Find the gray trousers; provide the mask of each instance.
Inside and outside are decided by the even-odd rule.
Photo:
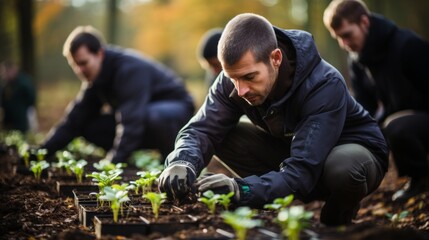
[[[300,200],[307,202],[315,200],[324,200],[325,204],[321,213],[321,221],[326,224],[333,225],[349,223],[356,213],[359,208],[359,202],[366,196],[373,191],[380,185],[385,173],[373,154],[366,148],[357,144],[345,144],[334,147],[331,151],[326,160],[322,174],[314,189],[309,195],[304,197]],[[227,165],[241,177],[253,175],[262,175],[271,171],[279,171],[279,164],[285,159],[290,156],[290,142],[276,138],[250,123],[240,122],[236,128],[231,132],[216,151],[216,155]]]

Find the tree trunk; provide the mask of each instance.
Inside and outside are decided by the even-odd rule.
[[[33,14],[33,0],[16,0],[16,9],[18,18],[19,44],[19,49],[21,68],[23,71],[35,78],[35,74],[34,49],[34,39],[32,26]]]

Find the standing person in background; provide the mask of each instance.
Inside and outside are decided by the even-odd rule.
[[[391,21],[380,15],[370,12],[364,2],[360,0],[333,0],[324,12],[324,24],[334,38],[338,41],[339,45],[349,53],[349,70],[352,86],[357,100],[374,115],[380,102],[383,110],[378,119],[390,147],[399,176],[407,176],[411,178],[404,188],[396,192],[391,199],[395,201],[403,202],[416,195],[429,190],[429,163],[428,159],[429,143],[429,73],[426,69],[429,65],[429,43],[411,31],[399,28]]]
[[[343,78],[337,70],[321,58],[311,35],[305,31],[280,29],[273,26],[267,19],[255,14],[246,13],[238,15],[227,23],[218,46],[218,56],[223,69],[211,88],[205,102],[197,113],[178,134],[174,150],[167,158],[164,169],[159,178],[159,188],[170,198],[183,199],[196,188],[200,192],[210,190],[220,194],[234,192],[234,204],[260,208],[278,198],[293,194],[296,198],[306,202],[317,200],[325,200],[320,217],[321,222],[328,225],[349,224],[356,215],[362,199],[376,189],[381,182],[387,169],[387,146],[378,125],[366,110],[350,96]],[[196,181],[202,170],[212,159],[214,154],[240,176],[231,178],[223,174],[203,175]],[[247,115],[252,123],[239,121],[242,115]]]
[[[182,81],[174,72],[162,65],[134,51],[106,45],[100,33],[91,26],[78,26],[68,37],[64,45],[63,53],[75,73],[82,81],[81,90],[73,102],[68,106],[64,118],[56,128],[52,129],[42,147],[47,149],[50,155],[63,148],[74,138],[80,136],[108,151],[105,159],[114,162],[126,162],[134,150],[143,149],[158,149],[164,158],[173,148],[175,138],[179,130],[192,116],[194,112],[194,104],[192,98],[186,89]],[[106,112],[104,106],[109,106],[110,111]]]
[[[31,124],[29,120],[31,116],[35,113],[36,91],[30,76],[22,72],[18,67],[18,66],[8,61],[0,63],[0,75],[3,81],[0,104],[3,112],[3,128],[6,130],[18,130],[25,134],[29,130],[35,130],[30,128]]]
[[[222,70],[222,66],[218,59],[217,54],[217,46],[222,33],[222,29],[218,28],[209,30],[205,33],[200,41],[198,50],[197,55],[200,64],[202,68],[206,70],[206,76],[205,81],[208,88],[211,86],[216,78]]]

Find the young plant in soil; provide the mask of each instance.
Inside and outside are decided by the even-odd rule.
[[[97,156],[101,157],[105,154],[103,150],[88,142],[83,138],[79,137],[74,139],[68,144],[66,148],[67,150],[80,158],[86,158],[91,155],[92,156]]]
[[[50,166],[49,163],[44,160],[40,161],[31,161],[30,164],[31,165],[30,169],[34,174],[34,176],[37,182],[41,182],[40,181],[42,171]]]
[[[87,164],[87,161],[83,159],[82,159],[78,161],[73,162],[75,163],[70,166],[71,171],[75,174],[77,182],[78,183],[82,183],[82,180],[84,172],[84,168]]]
[[[97,163],[95,163],[93,164],[94,168],[95,168],[101,172],[105,172],[121,170],[127,166],[127,164],[125,163],[119,163],[115,164],[110,162],[110,161],[104,159],[102,160],[101,160]]]
[[[160,162],[161,155],[157,151],[149,150],[138,150],[140,151],[135,151],[132,155],[130,160],[134,165],[140,169],[141,169],[149,171],[156,170],[162,170],[164,166]]]
[[[47,149],[41,148],[42,149],[38,149],[36,152],[37,161],[47,160],[45,158],[45,157],[47,153]]]
[[[247,231],[252,228],[263,225],[262,224],[262,220],[258,219],[251,219],[257,214],[255,210],[253,210],[248,207],[238,207],[234,212],[226,211],[221,214],[222,219],[223,218],[225,223],[229,225],[234,229],[236,236],[237,240],[245,240],[247,235]]]
[[[166,193],[147,192],[147,193],[143,195],[143,198],[147,199],[151,202],[152,210],[155,220],[157,220],[159,215],[159,210],[161,206],[161,204],[165,201],[166,197]]]
[[[209,211],[211,214],[215,214],[216,210],[216,206],[218,202],[220,194],[216,194],[211,190],[208,190],[201,194],[204,195],[197,200],[203,203],[208,207]]]
[[[280,210],[277,217],[277,221],[282,229],[282,235],[286,237],[291,240],[300,240],[300,231],[308,225],[308,221],[314,214],[305,210],[303,206],[292,206],[285,209]]]
[[[23,134],[19,131],[15,130],[14,130],[4,133],[4,135],[2,137],[3,141],[7,147],[12,147],[18,149],[19,149],[20,146],[25,143],[25,138]]]
[[[112,187],[108,186],[107,185],[104,189],[104,194],[99,197],[101,201],[109,201],[113,214],[113,220],[115,223],[118,222],[119,211],[120,209],[123,214],[123,203],[130,201],[130,200],[128,196],[128,191],[124,190],[119,190],[119,188]]]
[[[57,151],[56,154],[58,161],[54,166],[60,169],[64,169],[65,170],[67,175],[71,175],[72,174],[71,165],[75,158],[69,151]]]
[[[105,187],[107,187],[113,185],[116,180],[120,180],[123,177],[119,176],[122,172],[121,168],[118,170],[114,170],[107,172],[94,172],[91,174],[87,174],[86,177],[92,177],[92,181],[97,183],[97,184],[99,188],[99,192],[97,193],[90,193],[90,195],[96,195],[97,199],[98,203],[99,201],[100,206],[103,206],[103,201],[104,200],[100,199],[100,196],[104,195],[104,191]]]
[[[264,205],[264,209],[267,209],[279,211],[286,208],[286,207],[290,205],[294,198],[295,197],[291,194],[283,198],[277,198],[270,204],[266,204]]]
[[[30,166],[30,151],[29,149],[25,149],[25,150],[21,152],[21,156],[24,161],[24,164],[26,168],[29,168]]]
[[[230,192],[227,194],[219,194],[219,196],[218,200],[219,204],[223,206],[224,210],[228,210],[229,208],[230,202],[231,204],[231,199],[234,195],[234,192]]]
[[[152,171],[143,171],[137,172],[137,176],[138,174],[140,177],[138,180],[129,182],[134,185],[135,185],[134,191],[135,189],[135,194],[138,194],[141,187],[142,191],[142,195],[149,191],[156,179],[157,179],[161,172],[160,170],[154,170]]]
[[[391,213],[386,213],[386,216],[390,221],[392,227],[397,227],[400,221],[407,217],[409,213],[408,211],[401,211],[403,212],[393,214]]]

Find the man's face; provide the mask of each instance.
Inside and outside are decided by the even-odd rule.
[[[340,47],[349,52],[354,52],[359,53],[362,51],[368,31],[368,25],[366,21],[367,17],[366,19],[362,20],[358,23],[351,23],[347,20],[343,20],[340,27],[331,31],[332,37],[338,41]]]
[[[72,53],[73,62],[70,63],[74,71],[79,78],[90,83],[92,83],[101,71],[102,62],[104,57],[104,52],[101,48],[98,53],[91,53],[85,45],[81,45],[73,55]]]
[[[255,106],[261,105],[264,102],[271,91],[277,78],[278,72],[278,67],[275,67],[272,60],[268,65],[263,62],[256,62],[256,61],[251,51],[247,51],[239,61],[231,66],[223,65],[224,72],[232,81],[239,96],[246,100],[250,105]],[[280,49],[276,49],[281,53]],[[281,55],[280,60],[281,62]]]

